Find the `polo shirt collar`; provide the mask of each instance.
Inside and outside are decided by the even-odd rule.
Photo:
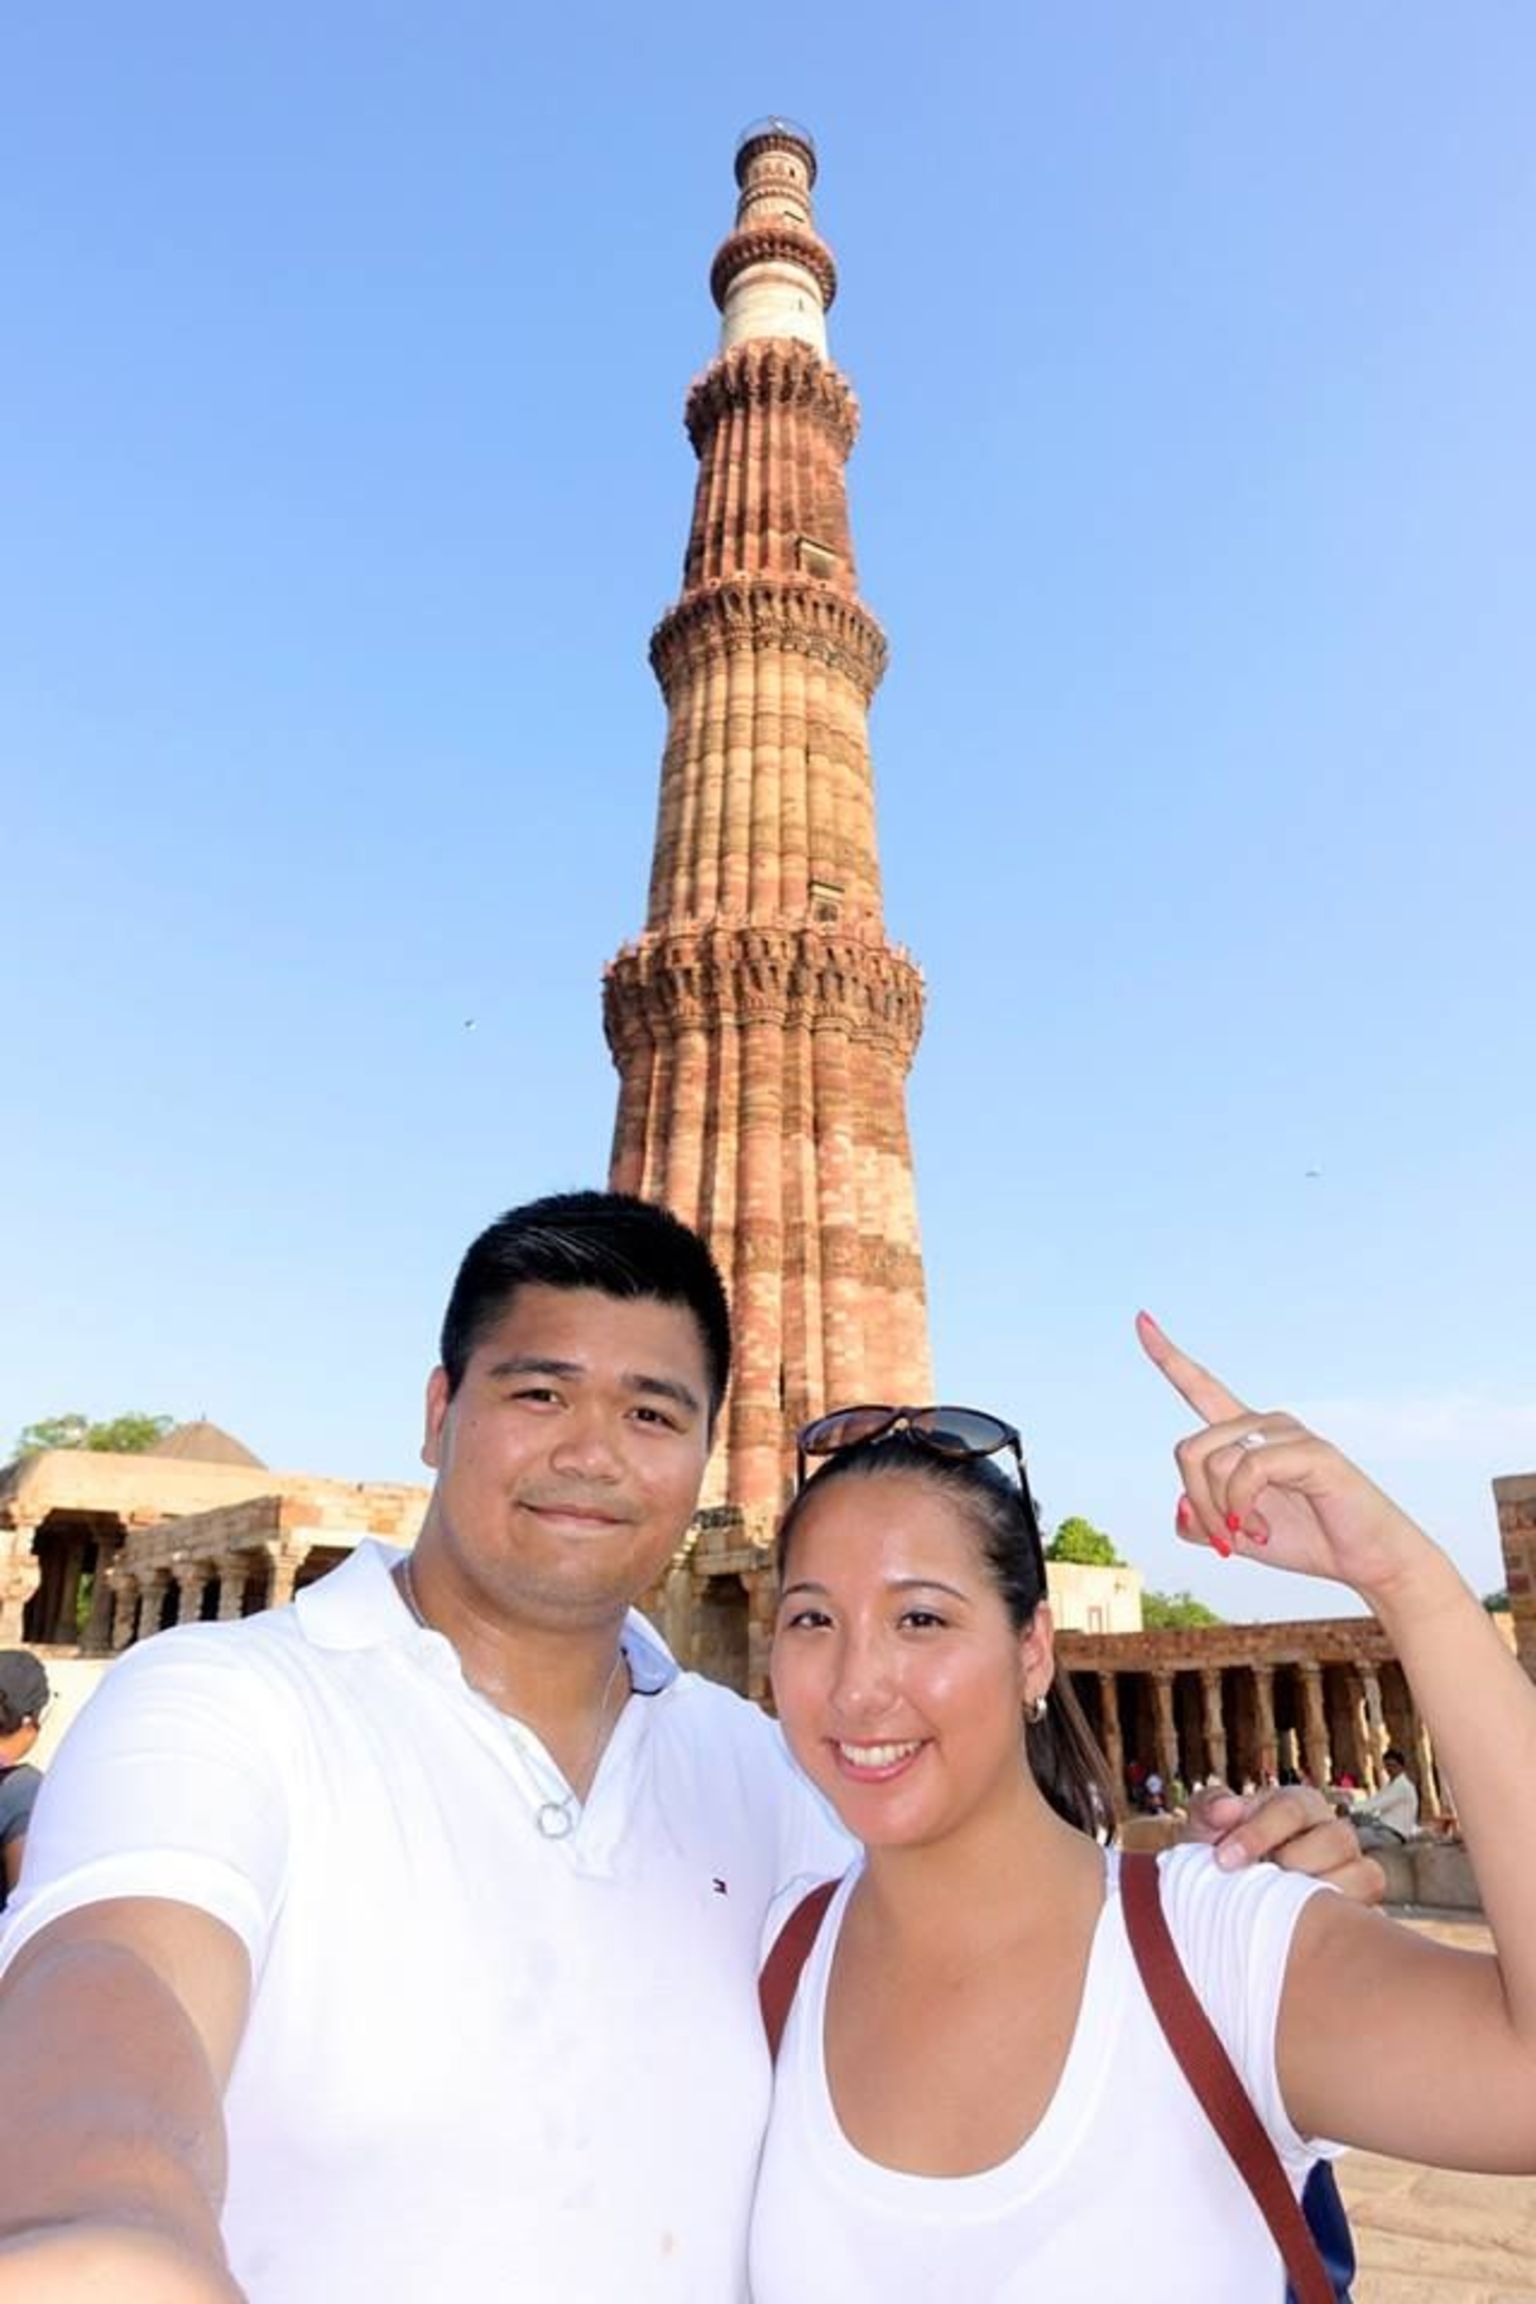
[[[420,1631],[399,1593],[391,1572],[406,1553],[372,1539],[363,1539],[345,1562],[297,1594],[293,1604],[306,1640],[314,1647],[335,1651],[358,1651],[406,1640]],[[621,1639],[635,1693],[654,1696],[678,1677],[679,1667],[656,1628],[635,1609],[629,1610]]]

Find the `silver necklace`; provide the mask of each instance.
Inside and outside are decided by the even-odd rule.
[[[545,1798],[539,1801],[535,1813],[536,1827],[543,1837],[561,1840],[573,1831],[576,1819],[577,1795],[569,1790],[557,1799]],[[590,1787],[605,1738],[609,1703],[626,1657],[620,1645],[600,1699],[595,1732],[586,1760],[584,1774]],[[415,1590],[409,1555],[404,1555],[399,1562],[399,1588],[414,1620],[424,1630],[437,1631],[425,1616]]]

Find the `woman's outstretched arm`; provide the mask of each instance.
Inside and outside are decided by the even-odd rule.
[[[1460,1819],[1496,1946],[1492,1958],[1450,1951],[1334,1898],[1315,1898],[1298,1923],[1281,2010],[1276,2062],[1288,2111],[1299,2129],[1404,2157],[1500,2172],[1536,2172],[1536,1691],[1445,1554],[1339,1451],[1286,1415],[1252,1412],[1144,1317],[1138,1325],[1144,1349],[1205,1424],[1176,1450],[1187,1504],[1180,1521],[1185,1535],[1291,1571],[1342,1580],[1376,1613],[1397,1652],[1455,1790]]]

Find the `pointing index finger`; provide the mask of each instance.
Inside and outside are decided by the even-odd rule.
[[[1182,1351],[1167,1337],[1147,1312],[1137,1314],[1137,1335],[1149,1358],[1192,1409],[1210,1425],[1248,1412],[1244,1403],[1229,1391],[1213,1374]]]

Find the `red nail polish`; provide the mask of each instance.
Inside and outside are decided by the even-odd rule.
[[[1240,1516],[1229,1511],[1225,1517],[1225,1524],[1230,1533],[1236,1534],[1240,1532],[1242,1527]]]
[[[1181,1532],[1187,1532],[1191,1524],[1192,1514],[1188,1498],[1181,1495],[1176,1508],[1176,1528]]]
[[[1258,1546],[1266,1546],[1270,1540],[1270,1533],[1267,1525],[1257,1513],[1250,1515],[1245,1525],[1245,1530],[1252,1542]]]
[[[1221,1559],[1228,1559],[1232,1554],[1233,1546],[1222,1537],[1213,1533],[1209,1540],[1211,1547]]]

